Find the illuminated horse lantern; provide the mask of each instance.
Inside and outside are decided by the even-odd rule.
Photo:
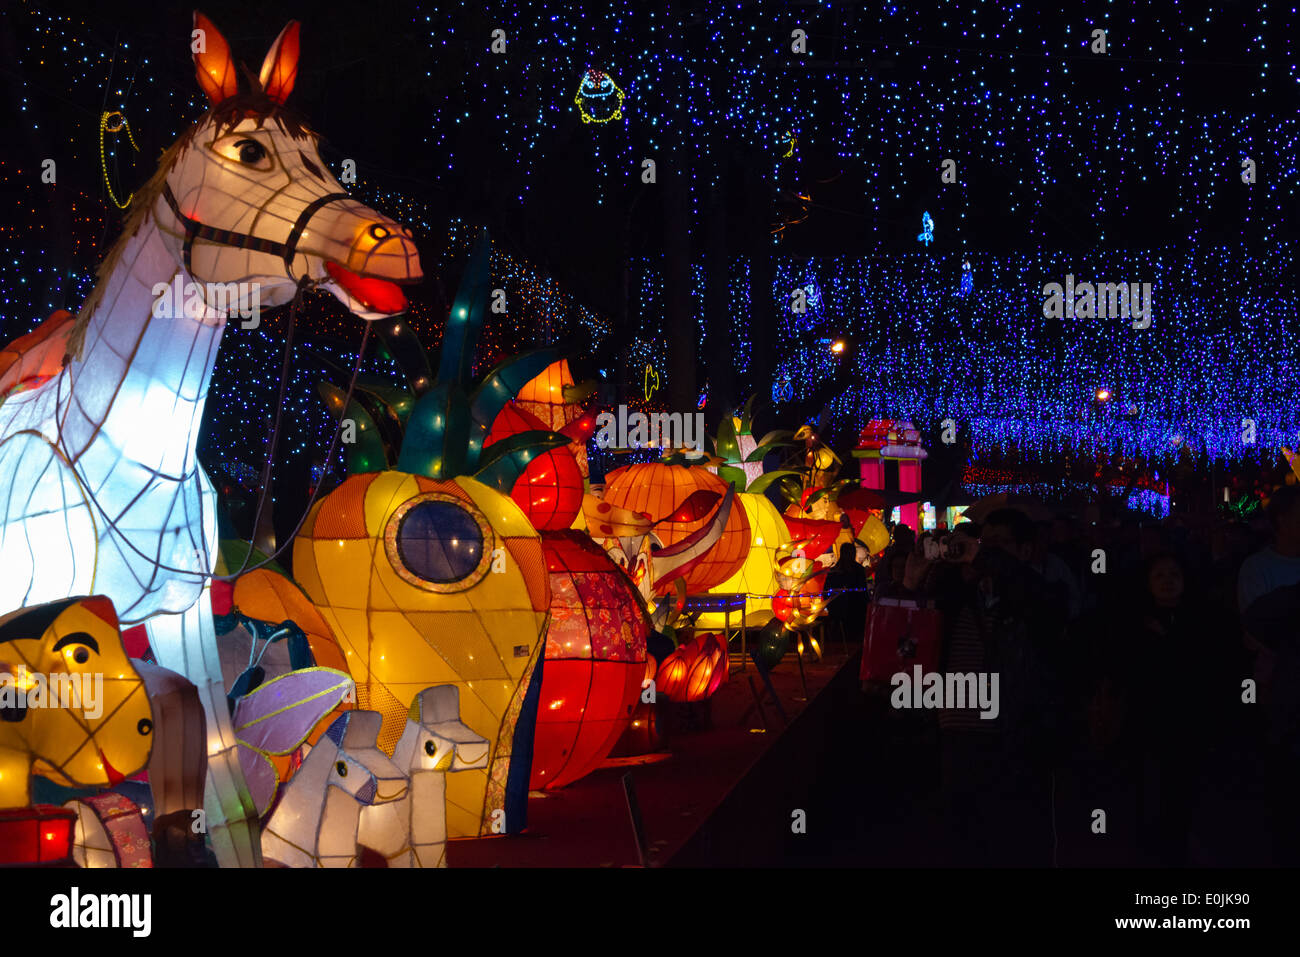
[[[263,307],[283,304],[308,287],[323,286],[365,321],[403,312],[407,302],[396,284],[422,279],[415,245],[406,229],[347,197],[318,156],[315,135],[284,106],[297,73],[298,23],[290,23],[275,41],[250,91],[240,94],[228,44],[210,21],[196,12],[194,56],[199,80],[212,108],[163,157],[158,172],[136,195],[122,235],[99,269],[100,281],[73,323],[63,312],[0,357],[0,584],[0,611],[82,594],[104,594],[114,602],[124,626],[144,622],[160,664],[184,674],[199,688],[208,720],[209,779],[205,804],[208,832],[222,866],[260,864],[256,814],[237,760],[211,614],[208,578],[216,564],[215,492],[195,459],[196,442],[216,354],[227,320],[211,293],[216,284],[254,283]],[[161,286],[191,290],[172,308],[159,308]]]

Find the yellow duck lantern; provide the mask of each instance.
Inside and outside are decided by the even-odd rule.
[[[405,431],[392,469],[374,421],[360,404],[324,389],[331,411],[357,421],[359,442],[349,450],[350,476],[311,511],[294,545],[294,575],[336,634],[358,691],[359,706],[384,716],[379,745],[390,752],[402,733],[412,702],[430,686],[453,685],[459,690],[461,721],[492,744],[488,766],[449,777],[446,792],[448,837],[519,831],[525,823],[527,788],[540,683],[540,660],[551,595],[540,537],[507,493],[534,456],[568,443],[567,436],[541,431],[523,432],[483,448],[494,418],[519,389],[557,358],[547,349],[502,362],[472,389],[469,375],[488,290],[489,241],[484,233],[473,252],[446,327],[436,380],[410,328],[387,321],[380,333],[407,375],[411,393],[396,400],[391,389],[372,397],[386,404]]]

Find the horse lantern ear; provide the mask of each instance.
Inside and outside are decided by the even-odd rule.
[[[299,56],[299,33],[300,25],[298,21],[290,21],[281,32],[267,53],[260,72],[259,81],[265,93],[274,101],[283,104],[291,93],[297,76]]]
[[[234,62],[231,57],[229,44],[212,22],[200,12],[195,11],[193,20],[194,30],[192,47],[198,82],[214,107],[238,93],[237,74]]]

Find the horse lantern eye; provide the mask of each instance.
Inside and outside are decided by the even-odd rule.
[[[336,763],[336,771],[340,777],[346,777],[348,772],[346,762],[341,760]]]
[[[425,744],[425,750],[427,755],[431,757],[435,756],[437,751],[437,744],[432,740],[427,740]]]
[[[250,139],[245,139],[236,144],[241,162],[251,165],[257,164],[263,161],[267,155],[265,148],[257,141]]]

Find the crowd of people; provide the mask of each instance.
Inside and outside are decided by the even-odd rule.
[[[1300,864],[1300,486],[1287,485],[1273,493],[1266,514],[1253,522],[1194,522],[1186,518],[1102,520],[1096,513],[1073,517],[1007,507],[947,531],[916,534],[901,525],[874,569],[870,604],[858,600],[852,554],[844,552],[828,576],[826,590],[841,592],[829,609],[845,632],[872,635],[873,613],[884,598],[926,611],[938,622],[938,671],[998,675],[997,717],[982,717],[973,702],[906,719],[934,721],[939,799],[953,862],[989,865],[1051,865],[1066,835],[1083,848],[1089,835],[1130,848],[1129,863],[1174,866],[1233,863]],[[1238,855],[1231,844],[1248,839],[1258,845]],[[886,697],[890,688],[879,681],[868,689]]]

